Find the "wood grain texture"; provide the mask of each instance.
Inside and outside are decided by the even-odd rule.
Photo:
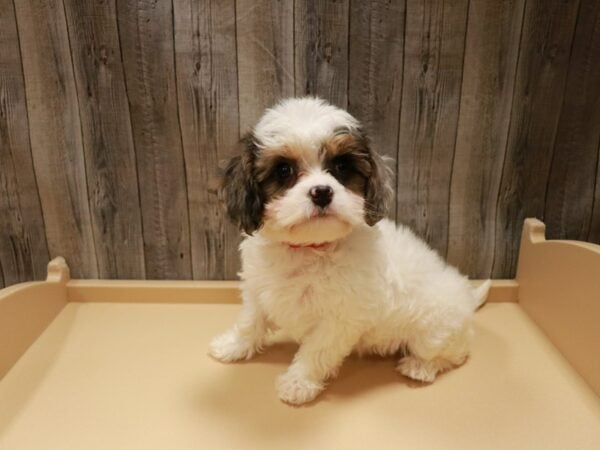
[[[191,262],[190,235],[185,170],[178,112],[175,73],[173,13],[171,2],[147,0],[117,0],[117,11],[119,32],[136,154],[140,191],[146,271],[147,278],[181,279],[192,277]]]
[[[544,214],[544,202],[554,143],[562,105],[569,60],[579,2],[558,0],[528,0],[525,9],[508,141],[496,215],[495,257],[492,273],[493,277],[511,276],[515,274],[519,242],[524,219],[528,217],[542,218]]]
[[[395,167],[398,154],[398,121],[402,91],[405,5],[405,0],[372,0],[351,2],[350,21],[349,65],[348,94],[348,111],[361,121],[370,136],[374,149],[390,158]],[[394,197],[389,213],[389,217],[396,218],[396,202]],[[392,181],[396,187],[395,174]]]
[[[390,157],[397,170],[392,217],[411,226],[452,263],[472,277],[513,277],[523,217],[536,216],[547,221],[549,237],[600,240],[600,2],[591,0],[272,0],[0,0],[0,286],[43,276],[49,256],[65,255],[76,278],[233,279],[239,267],[239,233],[227,222],[216,193],[218,169],[236,152],[237,139],[254,125],[264,109],[286,96],[317,95],[351,111],[365,126],[376,150]]]
[[[470,276],[484,278],[490,276],[494,257],[496,206],[508,133],[519,42],[521,30],[524,0],[470,0],[460,107],[455,155],[452,175],[449,214],[448,260]]]
[[[0,0],[0,79],[0,248],[0,286],[12,284],[27,280],[44,278],[49,257],[40,202],[33,167],[30,144],[24,84],[15,14],[12,0]],[[2,267],[7,269],[4,275]]]
[[[47,241],[51,258],[62,254],[67,260],[75,277],[98,277],[98,270],[90,215],[77,92],[74,77],[64,11],[62,2],[43,0],[21,0],[14,3],[16,12],[25,83],[32,155],[44,219]]]
[[[468,0],[448,2],[408,0],[407,4],[404,76],[399,140],[397,197],[398,201],[397,220],[410,226],[442,255],[446,254],[448,243],[448,217],[450,185],[458,121],[468,8]]]
[[[595,185],[594,202],[592,214],[591,218],[590,231],[587,240],[596,243],[600,243],[600,143],[599,141],[598,152],[598,159],[596,171]]]
[[[600,131],[600,2],[589,0],[581,0],[580,10],[575,33],[563,106],[557,132],[546,198],[544,219],[547,226],[548,238],[587,239],[591,229],[598,226],[592,223]]]
[[[258,121],[264,110],[283,98],[292,97],[294,93],[294,4],[293,0],[268,1],[236,0],[237,63],[239,94],[239,111],[240,133],[245,133]]]
[[[115,4],[111,2],[98,2],[91,0],[64,0],[76,82],[79,95],[79,105],[85,154],[87,181],[99,276],[103,278],[143,278],[145,274],[141,219],[135,155],[120,51]]]
[[[294,16],[295,68],[295,95],[299,96],[308,95],[315,95],[321,97],[342,108],[346,108],[348,104],[348,69],[349,0],[296,0]]]
[[[238,111],[238,84],[236,71],[235,0],[221,1],[201,0],[203,1],[175,0],[174,5],[178,101],[186,163],[192,250],[193,276],[197,279],[211,279],[234,278],[239,268],[239,258],[238,254],[239,232],[228,222],[217,196],[215,179],[220,161],[232,156],[239,138]]]

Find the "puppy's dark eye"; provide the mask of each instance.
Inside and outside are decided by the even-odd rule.
[[[349,165],[347,161],[344,160],[334,161],[334,170],[339,173],[345,173],[349,169]]]
[[[276,176],[278,180],[283,182],[284,181],[288,180],[294,173],[294,169],[289,163],[285,162],[281,162],[276,166],[275,171]]]
[[[332,160],[330,167],[334,176],[345,178],[351,172],[353,167],[352,162],[349,156],[341,155],[343,156],[339,156]]]

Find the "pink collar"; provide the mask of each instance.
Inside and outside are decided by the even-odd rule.
[[[294,244],[286,242],[285,244],[291,249],[295,250],[300,249],[326,250],[327,250],[334,247],[336,243],[332,242],[327,242],[316,244],[317,243],[309,244]]]

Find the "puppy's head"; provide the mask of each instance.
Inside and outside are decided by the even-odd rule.
[[[348,235],[354,226],[364,223],[372,226],[385,215],[388,196],[390,191],[386,169],[380,156],[371,151],[368,140],[356,119],[346,112],[315,98],[288,99],[266,112],[251,133],[240,142],[240,153],[229,162],[223,179],[222,192],[230,218],[249,235],[260,228],[262,234],[269,239],[298,245],[331,242]]]

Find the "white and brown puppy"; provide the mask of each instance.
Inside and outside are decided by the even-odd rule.
[[[226,170],[222,192],[229,215],[247,235],[241,245],[243,306],[236,325],[210,343],[210,355],[223,362],[248,359],[274,341],[273,334],[282,334],[301,345],[291,365],[276,381],[280,400],[294,404],[302,404],[315,398],[324,388],[326,381],[336,375],[345,357],[352,352],[392,355],[404,350],[397,368],[404,376],[431,383],[439,372],[463,363],[468,354],[473,311],[486,299],[489,281],[475,291],[455,268],[449,266],[432,250],[408,229],[383,218],[389,193],[388,174],[381,157],[372,150],[356,119],[346,112],[316,98],[287,99],[266,112],[249,136],[244,139],[241,154],[231,160]]]

